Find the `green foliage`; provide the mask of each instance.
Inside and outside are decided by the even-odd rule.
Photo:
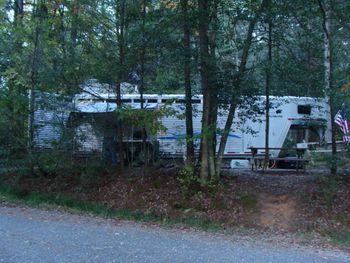
[[[217,192],[221,185],[219,181],[214,178],[207,180],[203,181],[203,179],[199,177],[196,170],[194,166],[190,165],[185,165],[181,170],[177,177],[177,181],[179,185],[181,192],[184,197],[193,196],[196,198],[202,199],[208,193],[213,199],[217,193]]]
[[[335,197],[336,197],[338,191],[343,182],[343,181],[342,177],[338,176],[319,176],[316,181],[317,187],[317,191],[319,194],[324,200],[328,206],[331,206]]]
[[[197,217],[187,217],[179,219],[169,219],[160,215],[155,215],[151,213],[147,213],[140,211],[131,211],[123,209],[111,209],[99,203],[87,202],[79,201],[69,197],[57,195],[51,195],[35,192],[31,193],[0,184],[0,200],[15,202],[37,207],[53,208],[56,209],[60,207],[70,209],[71,211],[84,212],[99,216],[115,218],[127,220],[134,220],[146,222],[157,222],[169,225],[192,227],[212,231],[216,231],[222,228],[220,224],[214,221],[205,218]]]
[[[182,168],[182,169],[179,173],[177,180],[179,184],[183,196],[187,196],[193,193],[197,189],[200,184],[200,180],[198,176],[195,172],[195,168],[193,166],[187,165]]]
[[[67,153],[67,152],[62,151],[53,149],[53,150],[36,153],[35,160],[36,165],[38,168],[40,173],[44,175],[49,177],[53,177],[59,175],[60,171],[67,167],[71,166],[72,162],[70,157]]]
[[[87,188],[95,186],[99,184],[101,180],[101,176],[103,176],[106,172],[105,167],[97,164],[93,165],[89,165],[83,168],[83,170],[80,176],[80,183],[83,188]]]
[[[55,195],[51,195],[34,192],[31,193],[26,191],[22,191],[18,189],[4,185],[0,185],[0,197],[3,199],[7,199],[14,202],[23,202],[28,205],[35,206],[55,206],[69,208],[73,210],[78,211],[88,212],[96,215],[105,216],[110,215],[111,211],[107,209],[102,205],[94,203],[89,203],[75,200],[71,198],[63,196]]]
[[[26,135],[27,129],[26,125],[27,121],[27,103],[25,94],[20,90],[19,86],[11,82],[11,85],[9,89],[0,89],[0,143],[2,150],[2,157],[5,158],[4,153],[7,157],[11,156],[15,158],[21,157],[26,152],[22,149],[26,149],[27,140]]]
[[[339,167],[346,164],[347,162],[346,160],[341,158],[337,155],[338,156],[334,156],[330,154],[326,154],[322,153],[320,154],[313,154],[313,158],[316,163],[325,165],[329,168],[335,167]]]
[[[26,159],[22,156],[28,151],[28,89],[72,95],[79,91],[79,85],[89,78],[96,78],[103,82],[114,84],[127,80],[128,71],[135,70],[142,77],[142,92],[167,93],[182,92],[184,56],[185,51],[183,43],[183,15],[179,1],[60,1],[59,6],[50,1],[42,1],[37,5],[29,1],[21,16],[13,17],[16,5],[0,0],[0,17],[3,22],[0,26],[0,139],[1,157],[19,159]],[[316,1],[273,1],[271,6],[264,11],[256,24],[245,72],[242,78],[242,85],[238,88],[235,83],[247,32],[247,25],[255,15],[262,1],[217,1],[217,11],[210,4],[210,21],[208,35],[214,63],[212,90],[217,91],[219,104],[228,103],[232,96],[253,96],[262,94],[265,87],[267,68],[271,71],[271,95],[324,96],[324,67],[322,13]],[[332,33],[333,83],[334,87],[342,87],[348,77],[350,50],[347,42],[349,18],[347,12],[349,5],[346,1],[339,1],[333,8],[337,18],[332,21]],[[190,34],[191,50],[190,62],[192,91],[201,91],[198,61],[199,56],[198,29],[199,7],[192,1],[188,1],[187,20]],[[126,109],[118,109],[120,118],[137,126],[146,128],[151,135],[164,128],[158,120],[171,113],[163,109],[152,111],[138,111]],[[42,156],[38,159],[44,171],[52,174],[58,164],[54,153],[52,156]],[[267,18],[272,20],[272,63],[267,63],[266,57],[267,45],[267,35],[266,24]],[[242,102],[246,107],[244,114],[251,117],[252,103],[245,98]],[[214,134],[216,128],[205,126],[202,135]],[[333,159],[328,161],[331,168],[338,164],[337,160]],[[125,13],[121,12],[121,3],[125,3]],[[146,14],[142,12],[145,3]]]
[[[169,116],[175,114],[173,110],[167,107],[165,107],[155,110],[137,110],[129,108],[117,108],[116,113],[119,119],[135,127],[141,128],[141,127],[146,129],[150,135],[154,136],[159,131],[165,131],[165,126],[161,122],[161,118]]]
[[[342,231],[334,231],[330,233],[329,234],[330,239],[331,237],[331,242],[337,245],[345,246],[350,247],[350,232],[349,230],[346,230]]]

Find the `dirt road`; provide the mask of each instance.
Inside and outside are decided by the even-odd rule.
[[[12,262],[16,263],[29,262],[154,262],[249,262],[259,263],[276,262],[293,263],[297,262],[310,263],[322,262],[327,263],[343,263],[350,262],[350,255],[344,252],[319,250],[308,248],[278,246],[257,240],[253,241],[241,241],[226,235],[204,233],[197,231],[174,229],[170,230],[151,225],[82,216],[56,211],[50,211],[21,207],[11,207],[0,204],[0,262]]]

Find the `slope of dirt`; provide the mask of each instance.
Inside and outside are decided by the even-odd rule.
[[[101,203],[112,209],[121,208],[146,214],[152,214],[164,218],[204,218],[215,221],[226,227],[234,226],[276,230],[277,231],[315,231],[323,232],[333,229],[350,229],[350,190],[349,183],[344,182],[335,189],[330,189],[335,192],[331,204],[327,203],[317,181],[318,174],[297,174],[282,172],[265,174],[253,173],[246,171],[224,176],[220,185],[208,190],[202,189],[196,189],[189,195],[183,195],[177,179],[178,169],[172,169],[157,169],[156,172],[142,169],[115,175],[118,173],[102,174],[87,181],[80,174],[59,176],[52,178],[25,178],[17,179],[13,176],[7,178],[6,183],[19,186],[25,195],[33,191],[69,196],[84,201],[92,201]]]
[[[296,203],[293,199],[288,197],[288,195],[274,196],[275,195],[260,194],[258,200],[258,206],[260,210],[259,213],[259,225],[266,228],[270,228],[284,230],[290,230],[288,231],[296,230],[294,224],[297,212]]]

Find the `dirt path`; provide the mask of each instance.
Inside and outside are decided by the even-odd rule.
[[[260,194],[258,199],[260,210],[259,216],[260,218],[259,225],[266,228],[283,230],[290,231],[294,230],[294,226],[293,223],[297,213],[296,202],[288,197],[287,195],[283,195],[277,196],[265,194]]]

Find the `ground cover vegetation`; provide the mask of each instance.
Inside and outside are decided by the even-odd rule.
[[[60,208],[100,216],[121,219],[142,221],[180,227],[190,227],[212,231],[221,231],[227,233],[234,233],[254,229],[260,233],[281,234],[291,233],[305,242],[313,243],[313,239],[324,244],[330,242],[342,246],[348,246],[349,232],[350,202],[348,198],[349,194],[349,182],[344,181],[341,177],[329,180],[336,183],[326,184],[327,179],[323,176],[308,174],[257,174],[243,173],[236,177],[229,175],[224,175],[220,184],[206,187],[208,189],[198,188],[184,189],[178,176],[180,167],[159,169],[155,173],[152,169],[142,172],[134,170],[133,174],[127,171],[123,174],[119,172],[117,177],[114,171],[96,174],[88,179],[82,175],[85,171],[75,174],[67,174],[65,170],[55,178],[31,178],[27,176],[18,177],[14,175],[3,176],[0,190],[1,202],[16,203],[53,209]],[[308,236],[308,241],[302,239]]]
[[[273,227],[289,230],[301,229],[335,233],[349,226],[349,186],[345,175],[340,179],[336,176],[339,159],[336,153],[336,129],[333,118],[342,104],[347,108],[349,102],[350,20],[348,15],[350,2],[342,0],[287,1],[269,0],[230,1],[226,0],[178,0],[174,1],[160,0],[59,0],[1,0],[0,6],[0,171],[2,184],[21,189],[19,195],[27,196],[35,192],[69,197],[85,202],[97,202],[109,208],[155,215],[162,218],[203,218],[226,226],[235,225]],[[120,124],[117,133],[121,134],[123,117],[135,120],[154,132],[162,128],[154,119],[158,117],[143,112],[142,96],[146,93],[185,93],[186,145],[186,163],[184,167],[167,170],[161,162],[142,162],[143,168],[125,167],[122,161],[118,167],[110,166],[95,156],[81,157],[74,156],[70,126],[62,124],[63,137],[54,141],[54,148],[47,151],[38,150],[34,145],[36,132],[40,127],[33,121],[38,99],[45,93],[69,98],[80,92],[80,85],[89,79],[93,79],[115,86]],[[282,177],[281,182],[286,182],[285,191],[277,195],[278,187],[268,187],[264,180],[234,179],[222,174],[222,158],[229,133],[238,107],[246,108],[246,115],[253,116],[254,110],[251,106],[258,95],[309,96],[327,98],[331,112],[333,156],[328,159],[331,177],[322,177],[304,185],[298,181],[301,177],[296,177],[298,185],[293,187]],[[130,72],[137,72],[142,110],[136,113],[123,108],[120,83],[129,80]],[[203,116],[199,155],[195,155],[192,121],[194,112],[191,97],[203,93]],[[224,129],[218,132],[217,117],[219,108],[226,108],[228,115]],[[264,211],[276,211],[285,211],[271,219]],[[216,152],[216,132],[222,135]],[[343,231],[339,239],[348,242],[348,235]],[[123,155],[122,145],[119,141],[119,156]],[[50,101],[44,99],[41,103],[50,105]],[[282,205],[274,208],[273,203]],[[300,217],[294,216],[302,211]]]

